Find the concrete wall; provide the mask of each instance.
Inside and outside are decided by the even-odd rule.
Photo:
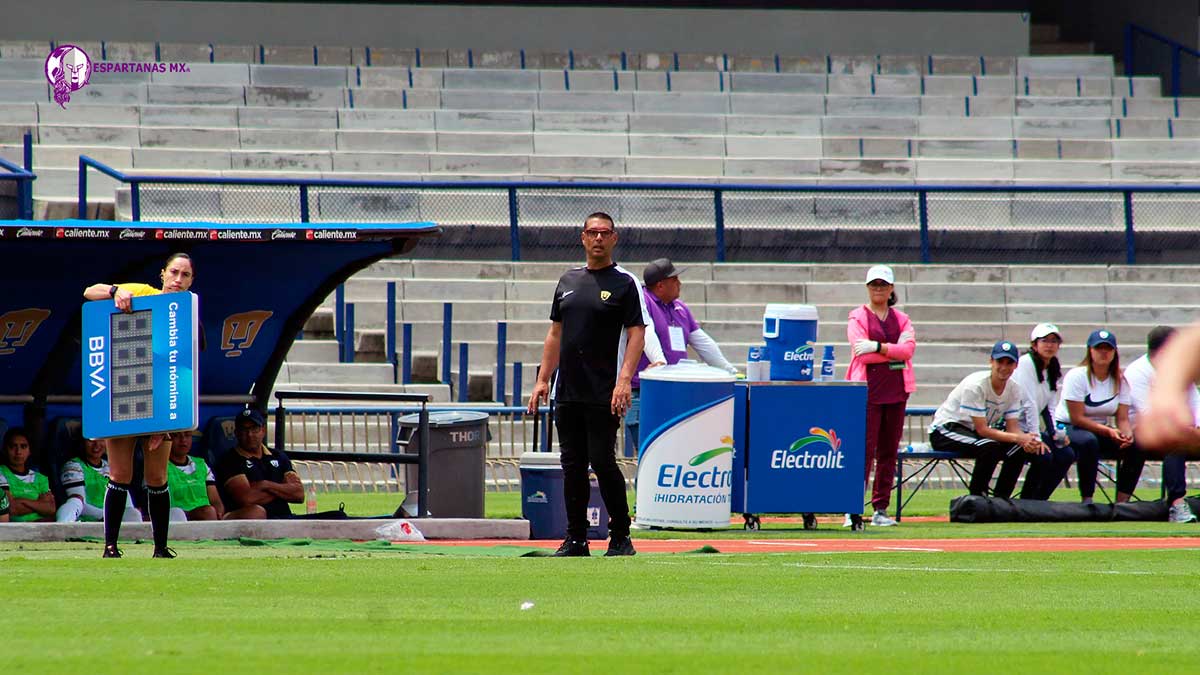
[[[0,39],[150,41],[236,44],[386,46],[397,47],[603,51],[664,51],[802,55],[831,53],[956,54],[1021,55],[1028,54],[1029,15],[1017,12],[923,12],[688,9],[640,9],[601,7],[496,7],[429,5],[330,5],[290,3],[56,0],[3,0]]]

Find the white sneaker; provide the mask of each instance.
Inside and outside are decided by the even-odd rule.
[[[846,528],[850,528],[853,526],[853,522],[851,514],[847,513],[845,516],[844,521],[842,527]]]
[[[1189,523],[1197,521],[1197,516],[1191,510],[1189,506],[1186,502],[1181,502],[1170,507],[1168,522],[1175,523]]]
[[[890,518],[884,511],[875,511],[871,521],[872,526],[883,527],[887,527],[896,526],[897,524],[895,520]]]

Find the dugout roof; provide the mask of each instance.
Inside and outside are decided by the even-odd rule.
[[[201,398],[254,395],[258,405],[264,405],[281,365],[303,323],[329,294],[351,275],[378,260],[413,250],[420,238],[438,235],[439,227],[429,222],[301,225],[217,225],[205,223],[62,221],[0,221],[0,280],[0,408],[59,401],[65,403],[80,395],[80,323],[83,288],[94,283],[139,282],[159,286],[159,272],[168,254],[184,251],[194,259],[196,277],[192,290],[197,293],[207,348],[200,356]]]

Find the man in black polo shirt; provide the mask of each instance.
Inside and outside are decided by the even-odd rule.
[[[290,460],[282,451],[268,449],[263,442],[265,431],[264,419],[257,410],[247,409],[240,412],[235,419],[236,446],[217,461],[217,478],[223,500],[228,509],[223,519],[278,519],[291,517],[290,503],[302,503],[305,497],[304,487]]]
[[[610,542],[606,556],[636,554],[629,536],[630,520],[624,477],[615,460],[615,439],[621,416],[630,408],[631,382],[644,347],[645,327],[650,323],[637,277],[613,263],[612,253],[618,238],[611,216],[596,212],[586,218],[581,238],[587,257],[587,266],[571,269],[562,276],[555,291],[550,317],[552,324],[545,341],[540,371],[527,409],[533,414],[550,395],[550,375],[559,368],[555,392],[557,424],[564,477],[564,495],[568,524],[567,536],[555,556],[590,556],[587,538],[588,464],[595,472],[609,517]]]

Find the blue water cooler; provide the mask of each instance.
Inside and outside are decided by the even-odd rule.
[[[763,319],[763,336],[769,353],[770,365],[770,381],[810,381],[814,380],[815,354],[818,325],[818,315],[816,307],[810,305],[768,304],[765,309]]]
[[[563,492],[564,481],[559,452],[526,452],[521,455],[519,463],[521,482],[522,516],[529,521],[532,539],[562,539],[566,537],[567,521]],[[597,481],[594,475],[590,475],[590,493],[587,513],[589,524],[587,538],[593,540],[605,540],[608,536],[608,513],[601,497]]]

